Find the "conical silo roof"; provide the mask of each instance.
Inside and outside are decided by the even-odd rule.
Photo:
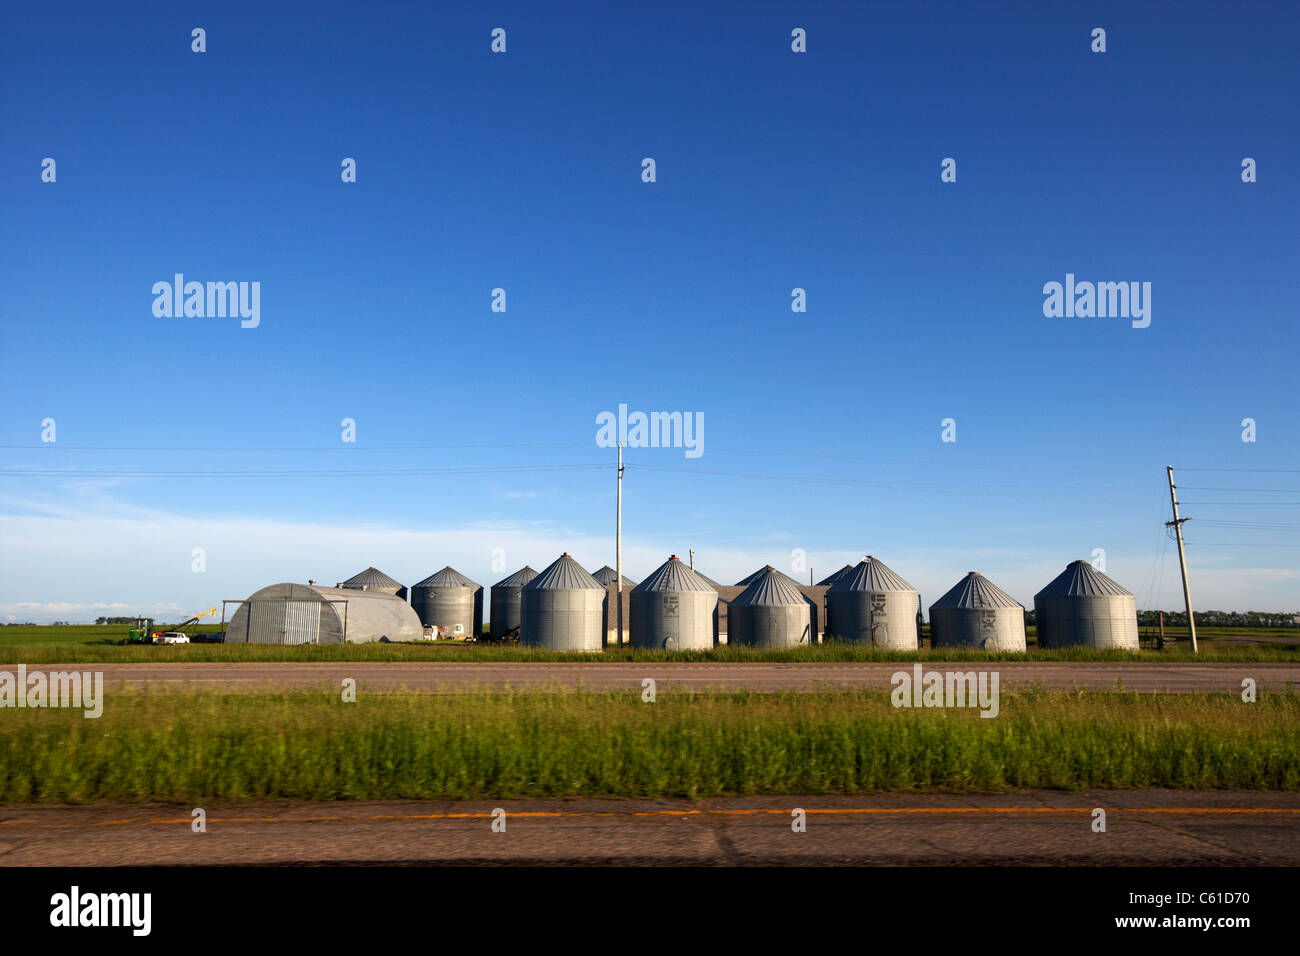
[[[775,574],[779,575],[797,586],[798,582],[791,577],[777,570],[770,565],[766,565],[737,582],[735,586],[747,587],[761,576],[769,572]]]
[[[354,575],[343,582],[341,586],[348,589],[366,590],[401,589],[403,585],[376,568],[372,566]]]
[[[606,588],[598,582],[566,552],[524,586],[526,590],[591,590],[604,592]]]
[[[1021,604],[982,575],[975,571],[971,571],[931,606],[931,610],[942,609],[1017,608],[1024,609]]]
[[[723,586],[711,578],[705,575],[697,569],[692,569],[696,575],[715,590],[718,590]]]
[[[633,593],[643,593],[664,591],[716,592],[716,588],[711,585],[700,575],[695,572],[687,565],[682,563],[676,555],[672,555],[669,559],[633,589]]]
[[[538,572],[533,569],[529,566],[525,566],[492,586],[494,588],[522,587],[538,576]]]
[[[412,586],[412,590],[417,589],[458,587],[470,587],[478,589],[480,585],[448,566],[429,576]]]
[[[1034,597],[1091,596],[1113,595],[1133,597],[1132,593],[1122,587],[1084,560],[1076,560],[1068,565],[1066,569],[1038,593]]]
[[[768,566],[750,576],[751,581],[744,591],[729,602],[729,606],[804,606],[809,601],[788,576]]]
[[[817,583],[817,586],[831,586],[841,578],[853,571],[853,565],[846,564],[843,568],[835,572]]]
[[[614,569],[606,565],[596,571],[591,572],[591,576],[602,586],[606,586],[614,584],[618,581],[618,574]],[[637,583],[624,575],[623,580],[624,587],[635,587]]]
[[[839,578],[829,589],[834,592],[851,591],[876,592],[905,591],[916,592],[915,588],[904,580],[873,556],[869,556],[848,573]]]

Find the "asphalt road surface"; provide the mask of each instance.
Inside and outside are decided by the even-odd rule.
[[[205,806],[206,832],[194,832],[192,807],[154,805],[0,808],[0,866],[307,864],[555,865],[560,864],[675,865],[1137,865],[1300,866],[1300,794],[1256,792],[1100,791],[1073,793],[1026,791],[1001,795],[881,795],[838,797],[738,797],[697,802],[604,800],[437,802],[280,803]],[[1106,810],[1106,832],[1094,831],[1094,808]],[[505,832],[493,832],[494,809],[505,810]],[[794,808],[805,810],[806,830],[794,832]]]
[[[484,663],[448,662],[212,663],[178,663],[42,665],[42,669],[57,670],[66,667],[103,672],[105,682],[164,687],[214,687],[228,690],[336,686],[345,678],[354,678],[360,690],[444,692],[509,688],[535,690],[581,687],[591,690],[637,690],[646,676],[655,679],[657,694],[675,690],[744,689],[763,692],[781,690],[890,689],[892,673],[913,668],[911,663],[563,663]],[[1278,690],[1300,686],[1300,665],[1269,663],[1204,663],[926,662],[925,671],[997,671],[1002,687],[1040,684],[1048,688],[1180,692],[1241,692],[1243,678],[1254,678],[1259,686]]]

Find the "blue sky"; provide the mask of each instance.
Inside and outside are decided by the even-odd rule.
[[[1025,603],[1070,560],[1104,548],[1108,571],[1147,607],[1181,605],[1163,466],[1268,471],[1178,472],[1187,502],[1229,502],[1185,508],[1196,606],[1300,610],[1300,506],[1300,450],[1294,385],[1299,270],[1295,36],[1300,9],[1290,4],[711,4],[442,4],[316,5],[310,15],[262,4],[51,4],[12,13],[0,39],[3,379],[0,383],[0,620],[88,620],[100,613],[202,609],[278,580],[338,580],[373,564],[409,584],[449,563],[484,584],[568,550],[590,568],[613,562],[614,451],[595,446],[596,414],[611,409],[692,411],[705,419],[704,455],[688,460],[680,448],[626,451],[624,562],[633,578],[692,546],[705,573],[732,581],[765,562],[793,570],[798,548],[817,576],[872,552],[921,589],[927,606],[967,570],[979,568]],[[1070,272],[1081,280],[1151,282],[1152,320],[1044,318],[1042,286]],[[154,317],[152,286],[178,272],[195,281],[259,281],[262,321]],[[340,182],[342,158],[357,159],[357,183]],[[957,159],[957,183],[940,182],[942,158]],[[489,51],[492,28],[507,30],[507,53]],[[1258,183],[1241,182],[1242,158],[1258,161]],[[190,52],[192,28],[207,30],[207,53]],[[1090,52],[1092,28],[1107,29],[1107,52]],[[807,53],[790,51],[792,28],[807,30]],[[340,441],[342,418],[356,419],[357,443]],[[57,182],[41,182],[42,158],[57,160]],[[790,311],[793,288],[807,290],[807,312]],[[941,442],[941,420],[956,419],[957,442]],[[657,182],[641,182],[642,158],[655,158]],[[57,442],[41,444],[44,418],[56,420]],[[489,310],[496,287],[506,289],[507,312]],[[1245,417],[1257,421],[1257,442],[1240,440]]]

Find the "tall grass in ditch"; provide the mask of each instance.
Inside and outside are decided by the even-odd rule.
[[[405,694],[363,695],[358,703],[341,703],[333,693],[223,694],[209,692],[155,693],[120,690],[108,697],[103,717],[91,721],[75,711],[10,710],[0,724],[0,803],[296,799],[493,798],[540,796],[699,797],[730,794],[831,794],[876,791],[997,791],[1014,788],[1225,788],[1300,789],[1300,699],[1293,694],[1262,694],[1258,703],[1244,705],[1236,695],[1161,696],[1109,693],[1003,692],[1000,716],[988,720],[969,710],[896,710],[883,692],[840,692],[823,694],[675,693],[644,704],[637,694],[568,692],[549,694],[490,693],[452,696]]]

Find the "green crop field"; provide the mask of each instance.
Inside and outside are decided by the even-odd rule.
[[[1293,693],[1261,695],[1257,703],[1244,704],[1237,695],[1151,695],[1030,691],[1003,692],[999,717],[986,719],[967,709],[894,709],[887,692],[679,694],[644,704],[638,694],[566,692],[545,695],[502,693],[448,696],[409,694],[363,695],[357,703],[343,703],[335,693],[303,692],[230,696],[214,692],[154,693],[111,688],[99,720],[71,710],[13,710],[0,723],[0,803],[310,799],[477,798],[544,796],[689,797],[735,794],[841,794],[877,791],[999,791],[1016,788],[1300,788],[1300,699]]]

